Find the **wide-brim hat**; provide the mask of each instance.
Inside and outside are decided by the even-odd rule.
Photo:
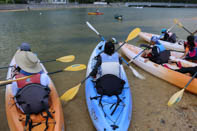
[[[39,73],[42,69],[41,64],[40,66],[40,62],[36,55],[31,52],[27,51],[18,51],[15,55],[15,59],[16,63],[20,68],[26,72],[31,73]]]

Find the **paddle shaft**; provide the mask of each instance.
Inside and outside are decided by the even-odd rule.
[[[170,27],[167,31],[168,32],[172,30],[176,25],[175,23],[174,25]]]
[[[180,21],[178,21],[178,25],[181,27],[191,35],[192,35],[192,32],[191,32],[186,28],[182,25]]]
[[[90,73],[85,79],[81,81],[81,85],[82,84],[90,77]]]
[[[188,86],[190,84],[197,74],[197,71],[192,77],[190,80],[183,89],[186,89]]]
[[[122,57],[121,58],[126,65],[129,66],[130,66],[128,62]]]
[[[188,30],[188,29],[183,26],[181,27],[186,31],[191,35],[193,34]]]
[[[57,71],[46,73],[49,75],[61,72],[65,71],[63,70],[59,70]]]
[[[56,59],[54,60],[48,60],[42,61],[39,63],[44,63],[56,61]]]
[[[57,71],[46,73],[49,75],[61,72],[65,71],[63,70],[59,70]],[[8,82],[10,83],[2,84],[0,86],[4,86],[13,82]]]
[[[41,63],[44,63],[56,61],[57,60],[48,60],[44,61],[39,62]],[[14,67],[14,65],[10,66],[0,67],[0,69],[4,69],[12,67]]]
[[[122,42],[124,43],[120,45],[115,51],[116,53],[124,44],[125,46],[126,42]]]
[[[0,67],[0,69],[6,69],[11,67],[15,67],[13,66],[6,66],[4,67]]]

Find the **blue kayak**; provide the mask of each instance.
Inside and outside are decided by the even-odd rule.
[[[86,101],[88,107],[89,113],[95,127],[98,131],[113,131],[111,130],[120,131],[127,131],[129,127],[132,115],[132,97],[129,84],[127,78],[126,74],[122,65],[120,67],[121,76],[120,76],[125,82],[125,84],[121,94],[119,95],[118,95],[121,100],[117,107],[116,108],[117,101],[117,96],[109,96],[103,95],[101,101],[100,100],[100,98],[96,99],[91,99],[93,98],[101,95],[97,93],[95,86],[95,80],[91,77],[89,77],[86,81],[85,85]],[[89,74],[92,70],[94,66],[95,62],[95,56],[96,56],[103,51],[105,43],[105,41],[101,41],[96,47],[92,53],[91,57],[90,57],[87,69],[87,73],[86,76],[90,75]],[[103,105],[101,107],[100,101]],[[115,107],[116,109],[114,110]]]

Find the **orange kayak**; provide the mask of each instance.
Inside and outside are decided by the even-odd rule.
[[[177,65],[174,63],[168,64],[170,63],[165,63],[167,66],[171,68],[169,69],[161,65],[155,63],[151,61],[140,56],[137,57],[137,58],[133,60],[134,65],[135,64],[144,70],[152,74],[157,77],[162,79],[180,88],[184,88],[184,86],[188,83],[191,78],[191,76],[190,76],[170,69],[174,69],[178,69]],[[143,50],[143,49],[140,48],[136,46],[128,44],[125,44],[121,49],[122,52],[131,60]],[[171,52],[171,54],[170,59],[181,63],[182,66],[187,67],[192,67],[197,66],[197,64],[195,63],[189,62],[178,58],[180,55],[180,53],[176,52]],[[197,94],[197,78],[195,78],[189,85],[186,89],[188,91],[192,93]]]
[[[88,15],[103,15],[105,13],[97,12],[88,12]]]
[[[29,130],[29,126],[25,127],[26,115],[20,111],[20,110],[16,105],[14,98],[13,100],[12,89],[12,84],[8,84],[6,87],[5,104],[6,102],[6,112],[8,123],[10,130],[11,131],[24,131],[26,127],[26,130],[28,131]],[[52,81],[50,79],[50,83],[49,87],[51,90],[49,97],[49,107],[50,105],[49,111],[51,113],[52,117],[51,119],[49,116],[48,121],[48,127],[47,131],[63,131],[65,130],[64,125],[64,121],[62,107],[55,87]],[[45,119],[42,115],[46,116],[46,112],[43,112],[43,114],[31,114],[30,117],[32,121],[32,125],[35,126],[30,130],[33,131],[44,131],[46,127],[46,117]],[[7,75],[7,79],[11,78],[12,72],[12,68],[9,68],[8,71]],[[13,65],[15,65],[15,61],[14,58],[13,58],[10,64],[10,66]],[[42,64],[41,65],[43,69],[44,73],[48,73]]]

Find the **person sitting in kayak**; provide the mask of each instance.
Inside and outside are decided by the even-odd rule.
[[[31,53],[31,48],[29,44],[25,42],[21,43],[21,44],[18,48],[19,51],[30,51]],[[12,78],[17,74],[19,73],[20,69],[20,68],[17,64],[15,65],[14,66],[14,67],[12,71],[13,73],[14,71]]]
[[[163,28],[161,32],[163,36],[163,38],[161,38],[161,40],[166,41],[173,43],[177,42],[176,41],[176,34],[171,32],[167,31],[168,30],[164,28],[164,30]]]
[[[106,114],[103,107],[102,100],[103,96],[109,96],[107,97],[115,96],[117,97],[117,101],[112,105],[116,105],[113,110],[112,109],[111,116],[112,116],[122,101],[119,96],[121,94],[124,87],[125,82],[122,78],[121,80],[121,69],[120,65],[122,62],[120,58],[118,53],[116,52],[115,51],[114,41],[111,40],[106,42],[104,48],[104,52],[97,56],[96,59],[97,61],[90,75],[91,76],[97,79],[94,79],[95,87],[99,95],[94,96],[96,97],[92,97],[89,99],[94,100],[100,98],[99,103],[100,104],[105,115],[107,115]]]
[[[158,41],[159,39],[158,37],[154,36],[152,36],[151,39],[151,43],[153,47],[149,49],[144,51],[144,52],[141,56],[145,58],[149,58],[152,61],[158,64],[168,63],[169,58],[170,54],[170,51],[166,50],[164,46]]]
[[[19,50],[15,54],[14,58],[17,65],[20,69],[20,70],[15,76],[13,79],[17,79],[22,78],[26,76],[30,76],[29,78],[23,79],[12,83],[12,94],[13,94],[16,106],[21,110],[21,112],[25,114],[26,116],[25,124],[25,128],[29,127],[30,131],[35,125],[32,124],[32,120],[30,116],[30,115],[35,114],[40,114],[42,117],[42,111],[43,112],[47,112],[46,116],[43,116],[46,120],[46,127],[45,131],[48,127],[48,117],[52,118],[51,112],[49,110],[50,106],[49,101],[50,90],[49,86],[50,82],[50,79],[47,74],[43,73],[42,68],[42,67],[39,60],[35,54],[29,51]]]
[[[97,7],[96,12],[96,13],[100,13],[99,9]]]
[[[27,51],[18,51],[15,56],[15,60],[17,65],[20,69],[19,72],[15,75],[15,79],[16,79],[27,76],[31,75],[33,76],[27,79],[22,80],[15,82],[12,83],[12,90],[13,96],[17,96],[15,95],[24,87],[29,84],[35,83],[40,84],[48,88],[48,87],[50,80],[47,74],[42,73],[42,68],[40,64],[39,60],[36,55],[31,52]]]
[[[118,53],[113,51],[115,51],[114,41],[112,40],[110,40],[106,42],[104,48],[104,52],[97,56],[96,57],[97,62],[96,63],[93,70],[90,74],[90,76],[96,76],[96,75],[98,71],[100,67],[101,69],[101,76],[105,75],[106,74],[112,74],[118,77],[119,77],[119,67],[122,62],[120,58]]]
[[[181,73],[188,74],[186,75],[193,76],[197,71],[197,66],[193,67],[182,67],[179,69],[175,69],[175,71],[177,71]],[[197,79],[197,76],[196,77]]]
[[[31,51],[31,48],[29,44],[24,42],[24,43],[21,44],[19,48],[21,52],[22,51]]]
[[[191,35],[187,37],[187,42],[184,42],[184,46],[185,50],[184,55],[183,55],[179,58],[191,61],[195,61],[193,62],[197,61],[197,44],[196,42],[195,44],[194,37],[195,36]]]

